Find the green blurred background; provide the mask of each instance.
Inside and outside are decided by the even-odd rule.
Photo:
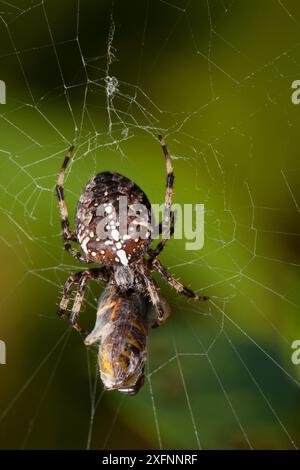
[[[46,0],[35,2],[23,0],[0,3],[0,79],[7,83],[7,105],[0,105],[1,263],[0,338],[7,343],[7,365],[0,365],[0,448],[58,449],[171,448],[239,449],[252,448],[290,449],[300,445],[299,404],[300,367],[291,363],[291,343],[300,337],[299,300],[299,203],[299,107],[291,103],[291,83],[300,78],[300,6],[297,0],[204,0],[138,1]],[[54,192],[55,180],[68,144],[74,143],[77,151],[66,180],[66,196],[72,221],[78,197],[87,180],[97,172],[108,170],[121,172],[141,186],[154,204],[164,202],[165,163],[155,135],[162,131],[174,158],[175,180],[174,203],[205,203],[205,245],[201,251],[185,251],[185,240],[171,240],[160,258],[173,274],[197,291],[211,296],[211,303],[197,305],[177,295],[158,280],[172,308],[172,316],[164,326],[150,332],[148,379],[137,397],[124,397],[116,392],[103,392],[97,369],[96,350],[84,347],[81,337],[55,316],[64,281],[79,265],[62,249],[59,214]],[[92,327],[100,286],[90,285],[81,322]],[[105,77],[116,77],[118,85],[113,96],[107,99]]]

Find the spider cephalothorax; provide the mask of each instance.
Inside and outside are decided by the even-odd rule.
[[[151,270],[156,269],[163,279],[180,293],[196,300],[208,300],[207,296],[199,296],[171,276],[157,258],[165,245],[167,237],[160,241],[154,250],[150,248],[153,219],[151,225],[151,206],[145,193],[129,179],[117,173],[104,172],[92,177],[84,189],[78,203],[76,218],[76,231],[70,231],[67,207],[64,200],[63,184],[66,169],[74,150],[71,146],[64,161],[57,181],[56,190],[61,214],[64,249],[81,262],[101,264],[101,267],[87,269],[70,276],[66,282],[59,310],[61,316],[68,317],[73,327],[83,333],[78,321],[81,306],[87,281],[91,279],[107,286],[100,298],[97,311],[97,317],[94,329],[85,337],[85,345],[99,343],[99,365],[102,381],[107,389],[116,389],[127,394],[135,394],[144,383],[144,369],[147,357],[148,328],[161,325],[169,315],[169,309],[158,288],[151,274]],[[174,215],[170,212],[174,179],[171,158],[163,139],[159,136],[166,162],[167,174],[164,220],[159,224],[159,234],[170,222],[169,233],[172,234],[174,229]],[[71,313],[67,311],[73,285],[78,285]],[[73,248],[70,242],[79,243],[82,253]]]

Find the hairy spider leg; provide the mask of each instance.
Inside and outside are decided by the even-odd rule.
[[[76,234],[74,231],[70,231],[69,226],[69,219],[68,212],[64,197],[64,180],[67,167],[69,162],[73,155],[74,151],[74,147],[72,145],[69,149],[67,154],[64,159],[58,178],[56,186],[56,192],[59,204],[60,213],[61,217],[62,235],[64,248],[70,253],[73,257],[82,262],[87,263],[91,262],[80,252],[74,249],[69,242],[70,241],[78,242]]]
[[[109,277],[108,273],[107,268],[103,267],[101,268],[97,268],[89,269],[72,274],[67,280],[63,290],[63,294],[58,311],[58,315],[65,318],[69,318],[71,325],[78,331],[84,334],[88,333],[82,329],[78,324],[78,320],[82,303],[83,302],[86,284],[89,279],[93,279],[100,283],[104,283],[108,282]],[[77,290],[72,310],[70,314],[66,311],[71,297],[72,289],[75,284],[77,285]]]
[[[156,313],[155,323],[151,326],[154,327],[159,326],[165,322],[168,317],[170,313],[169,307],[166,302],[164,302],[159,292],[159,289],[153,277],[152,277],[145,264],[140,264],[139,268],[148,293]]]
[[[180,282],[170,275],[167,270],[158,259],[154,259],[152,263],[152,265],[158,272],[163,279],[164,280],[173,288],[179,293],[180,293],[188,297],[198,301],[204,301],[209,300],[209,296],[200,296],[196,294],[190,289],[185,286]]]
[[[158,137],[160,143],[162,147],[163,153],[165,157],[167,174],[166,181],[165,203],[163,221],[159,225],[159,234],[162,234],[164,238],[159,242],[155,249],[149,250],[149,254],[151,259],[156,257],[163,250],[165,245],[168,240],[173,234],[174,232],[175,216],[173,211],[170,211],[172,201],[174,182],[175,177],[174,176],[172,162],[170,154],[163,138],[160,134]]]

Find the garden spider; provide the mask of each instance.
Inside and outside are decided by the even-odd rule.
[[[171,276],[157,258],[165,246],[167,238],[162,239],[154,249],[149,248],[152,240],[149,219],[151,212],[151,206],[145,193],[129,179],[117,173],[105,172],[93,176],[84,189],[78,203],[76,215],[76,231],[70,231],[68,213],[65,201],[63,188],[66,169],[69,161],[73,154],[74,148],[70,147],[60,171],[56,187],[60,210],[64,248],[76,259],[82,262],[102,264],[101,267],[86,269],[71,275],[65,284],[58,314],[68,318],[72,326],[80,332],[85,333],[79,325],[78,320],[87,281],[92,280],[107,285],[99,300],[96,323],[92,332],[85,337],[85,345],[99,343],[98,357],[101,378],[106,389],[116,389],[125,394],[136,394],[144,382],[144,370],[147,357],[147,343],[149,328],[161,325],[169,316],[169,309],[150,272],[155,269],[166,282],[178,292],[192,299],[201,301],[208,300],[207,296],[199,296]],[[138,204],[145,208],[144,215],[139,221],[139,227],[144,226],[144,237],[138,237],[129,232],[122,235],[120,228],[120,202],[122,197],[126,197],[127,204],[126,209]],[[159,234],[163,232],[163,227],[169,226],[169,234],[172,235],[174,230],[174,213],[170,212],[174,179],[172,161],[163,137],[159,137],[166,163],[167,174],[164,217],[159,226]],[[77,289],[71,314],[66,313],[74,284]],[[134,224],[134,218],[128,210],[126,217],[126,228]],[[78,251],[72,247],[71,242],[79,243],[82,251]],[[99,225],[106,230],[99,234]]]

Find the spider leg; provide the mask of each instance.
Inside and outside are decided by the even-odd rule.
[[[89,279],[93,279],[99,282],[103,282],[103,283],[108,281],[108,273],[107,268],[103,267],[101,268],[97,268],[85,270],[71,275],[67,280],[64,287],[63,294],[58,311],[58,315],[64,318],[68,318],[72,326],[78,331],[85,334],[87,333],[79,326],[78,321],[80,311],[84,296],[86,284]],[[71,296],[72,288],[74,284],[77,284],[77,289],[71,314],[67,314],[67,309]]]
[[[165,245],[168,239],[169,238],[164,238],[164,239],[160,241],[154,249],[152,249],[148,250],[148,255],[150,256],[150,260],[151,260],[158,256],[164,248]],[[173,211],[171,211],[170,218],[170,237],[172,236],[174,232],[175,220],[175,215]],[[162,224],[160,222],[159,228],[160,232],[158,233],[162,233],[161,228]]]
[[[143,264],[140,268],[141,275],[152,303],[156,313],[154,323],[150,326],[155,327],[159,326],[165,322],[168,317],[170,313],[169,307],[166,302],[161,296],[159,292],[159,289],[155,281],[152,277],[149,271],[148,271]]]
[[[165,201],[165,212],[165,216],[168,219],[164,222],[168,222],[169,217],[169,213],[168,212],[170,209],[172,201],[174,178],[172,162],[170,154],[165,143],[164,138],[160,135],[159,134],[158,138],[162,147],[163,152],[165,157],[167,174],[166,186]]]
[[[174,179],[173,169],[171,157],[163,137],[160,134],[158,137],[160,143],[162,147],[163,153],[165,157],[167,174],[166,183],[165,201],[164,210],[163,221],[159,225],[158,233],[163,235],[163,240],[161,240],[155,249],[149,252],[151,258],[153,258],[159,254],[163,249],[168,239],[173,235],[174,231],[174,221],[175,217],[173,211],[170,210],[172,202]]]
[[[70,241],[78,242],[77,241],[76,233],[74,231],[70,231],[69,226],[69,221],[68,212],[64,197],[64,180],[67,167],[70,160],[72,156],[74,151],[74,147],[72,145],[69,149],[67,154],[64,159],[58,178],[56,186],[56,192],[59,204],[60,213],[61,217],[62,235],[64,247],[74,258],[83,262],[88,263],[90,262],[83,254],[73,248],[69,242]]]
[[[154,267],[159,273],[164,280],[179,293],[180,293],[188,297],[198,301],[204,301],[209,300],[209,297],[205,296],[200,296],[196,294],[191,290],[185,286],[180,282],[170,275],[166,269],[158,259],[154,259],[152,263],[152,267]]]
[[[68,305],[71,297],[72,288],[74,284],[78,284],[78,283],[81,278],[83,272],[82,271],[73,274],[68,278],[64,286],[62,299],[61,299],[59,308],[57,312],[59,316],[64,318],[68,317],[67,310]]]
[[[87,334],[87,332],[80,327],[78,322],[80,311],[84,297],[86,285],[88,279],[88,275],[87,274],[83,274],[78,284],[77,290],[74,301],[71,314],[70,317],[70,322],[73,328],[74,328],[79,332],[83,334]]]

